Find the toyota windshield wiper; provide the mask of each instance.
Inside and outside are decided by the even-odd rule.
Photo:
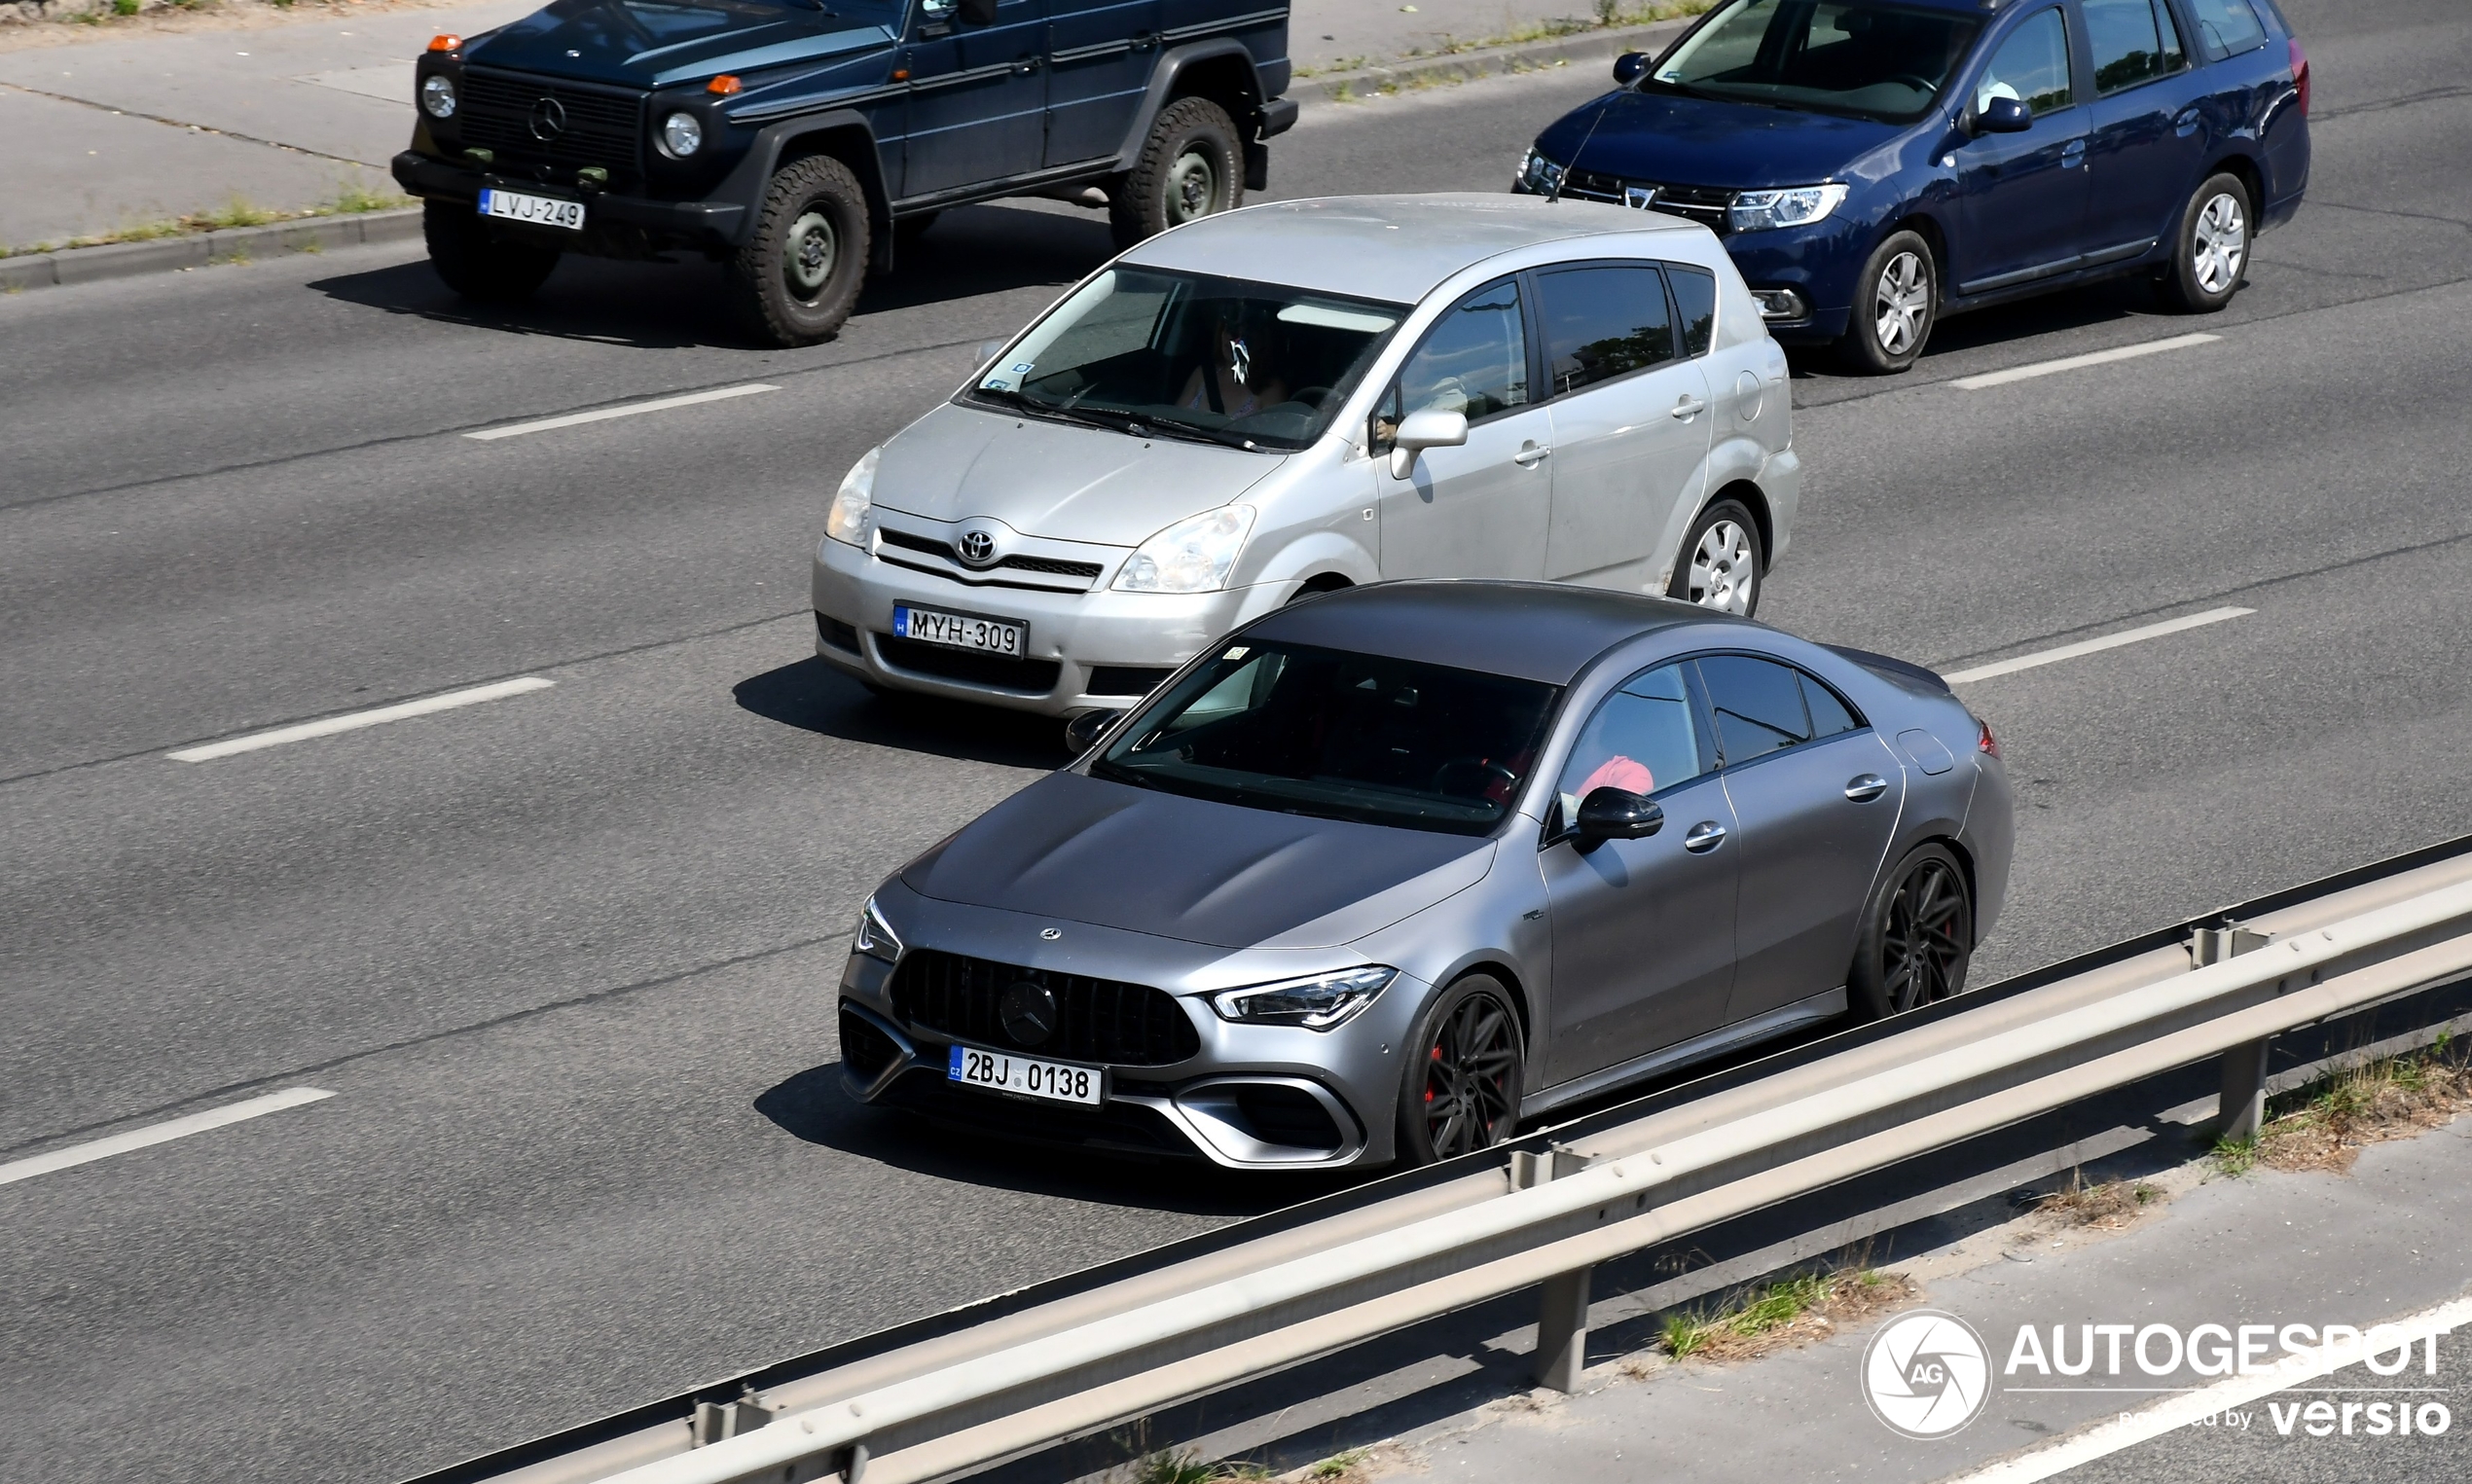
[[[1040,417],[1116,431],[1140,431],[1137,427],[1125,426],[1123,416],[1076,408],[1071,405],[1046,402],[1015,389],[980,386],[972,389],[975,395],[997,401]]]

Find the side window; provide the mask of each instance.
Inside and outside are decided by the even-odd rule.
[[[1822,739],[1860,729],[1862,725],[1845,703],[1831,689],[1808,674],[1799,672],[1803,699],[1809,714],[1814,739]]]
[[[1661,274],[1653,267],[1611,266],[1569,269],[1540,274],[1537,279],[1552,392],[1562,394],[1675,358],[1674,339]]]
[[[2056,7],[2027,18],[2003,41],[1977,85],[1975,104],[1978,112],[1998,96],[2019,99],[2037,116],[2069,106],[2074,101],[2070,78],[2069,51],[2063,15]]]
[[[1725,766],[1732,768],[1764,755],[1811,740],[1813,734],[1796,670],[1781,663],[1744,656],[1712,656],[1697,661],[1708,692]]]
[[[1503,280],[1473,293],[1439,319],[1400,371],[1388,416],[1394,427],[1378,430],[1385,438],[1405,414],[1427,409],[1461,412],[1472,421],[1530,403],[1526,329],[1515,280]]]
[[[2180,70],[2186,63],[2175,23],[2158,0],[2081,0],[2095,70],[2094,78],[2097,94],[2109,94]]]
[[[1682,265],[1667,265],[1665,271],[1679,314],[1684,356],[1693,357],[1706,353],[1712,342],[1717,297],[1716,277],[1708,271]]]
[[[2190,9],[2198,30],[2198,42],[2208,60],[2219,60],[2262,47],[2267,39],[2266,33],[2248,0],[2191,0]]]
[[[1635,677],[1603,703],[1581,733],[1557,787],[1565,822],[1574,818],[1579,802],[1596,787],[1613,785],[1644,796],[1710,772],[1715,763],[1695,717],[1681,665],[1666,665]]]

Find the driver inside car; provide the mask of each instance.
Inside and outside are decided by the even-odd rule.
[[[1565,821],[1576,819],[1579,803],[1597,787],[1611,786],[1643,796],[1696,777],[1707,770],[1680,668],[1669,664],[1636,677],[1603,703],[1576,742],[1557,789]]]
[[[1212,353],[1191,373],[1177,405],[1185,409],[1210,411],[1232,419],[1248,416],[1289,400],[1289,387],[1272,365],[1276,328],[1271,316],[1240,301],[1222,301],[1213,307]]]

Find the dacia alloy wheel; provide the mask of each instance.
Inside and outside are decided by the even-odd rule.
[[[1903,251],[1892,257],[1882,270],[1874,289],[1875,334],[1880,349],[1891,358],[1905,358],[1918,346],[1931,315],[1931,293],[1927,272],[1918,252]]]
[[[2238,283],[2245,259],[2248,232],[2243,203],[2231,192],[2220,192],[2211,197],[2200,209],[2193,233],[2191,271],[2196,283],[2208,297],[2227,296]]]
[[[1510,1010],[1489,993],[1470,994],[1439,1020],[1426,1051],[1420,1112],[1433,1159],[1445,1159],[1490,1146],[1516,1116],[1519,1048]]]
[[[1916,865],[1899,885],[1889,903],[1880,942],[1880,983],[1891,1013],[1900,1013],[1949,997],[1960,989],[1968,951],[1969,915],[1964,888],[1951,865],[1934,856]]]

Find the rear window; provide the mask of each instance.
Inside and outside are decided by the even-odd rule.
[[[2215,61],[2263,47],[2268,39],[2264,27],[2248,0],[2190,0],[2190,8],[2198,30],[2199,45],[2208,60]]]
[[[1712,342],[1717,295],[1716,277],[1707,271],[1686,266],[1668,265],[1665,270],[1678,309],[1685,356],[1695,356],[1707,352]]]

